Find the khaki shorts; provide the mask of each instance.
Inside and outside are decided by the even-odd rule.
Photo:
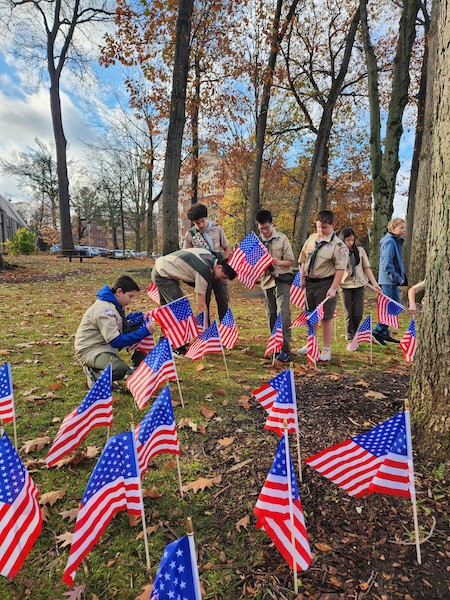
[[[325,298],[328,290],[332,283],[333,279],[327,279],[317,282],[307,282],[306,289],[306,295],[307,309],[312,312]],[[333,298],[328,300],[324,305],[324,319],[328,320],[333,318],[335,312],[337,300],[337,295]]]

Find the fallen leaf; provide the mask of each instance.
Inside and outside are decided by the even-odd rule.
[[[64,386],[60,383],[54,383],[48,386],[48,390],[54,390],[59,389]]]
[[[333,549],[332,547],[325,543],[320,542],[316,542],[315,544],[314,542],[314,546],[321,551],[326,552],[332,551]]]
[[[235,438],[233,437],[226,437],[219,440],[218,439],[218,443],[221,447],[225,448],[229,446],[234,443]]]
[[[63,534],[56,536],[57,543],[59,543],[62,545],[59,547],[63,548],[70,545],[72,541],[73,533],[68,531]]]
[[[55,394],[51,391],[43,395],[43,398],[50,399],[62,399],[62,396],[59,396]]]
[[[46,445],[51,443],[50,437],[46,436],[40,437],[35,439],[26,441],[21,448],[21,452],[29,453],[31,451],[36,450],[40,450]]]
[[[199,490],[203,490],[207,487],[211,487],[220,483],[222,479],[221,475],[210,479],[206,478],[200,478],[183,486],[182,488],[183,492],[187,492],[192,490],[196,494]]]
[[[196,366],[196,371],[199,372],[205,369],[205,365],[201,363]]]
[[[191,421],[188,417],[183,417],[178,423],[178,428],[189,427],[195,432],[198,430],[198,426],[195,422]]]
[[[142,593],[133,600],[149,600],[151,592],[152,592],[153,586],[152,584],[149,584],[142,588]]]
[[[247,459],[231,467],[228,471],[228,473],[233,472],[239,470],[245,466],[253,461],[253,459]]]
[[[34,387],[29,390],[22,392],[22,396],[28,396],[35,393],[35,392],[40,390],[42,388],[38,387]]]
[[[206,418],[209,419],[213,417],[216,412],[216,411],[210,409],[206,406],[202,406],[200,410],[201,414]]]
[[[151,534],[156,532],[159,528],[159,525],[152,525],[146,528],[147,535],[151,535]],[[144,538],[144,533],[142,530],[136,537],[136,538],[134,539],[139,540]]]
[[[239,520],[235,525],[236,530],[239,532],[243,526],[246,530],[250,522],[250,517],[251,516],[247,515],[246,516]]]
[[[72,508],[74,509],[64,510],[58,513],[63,519],[69,518],[69,523],[75,520],[77,516],[79,509],[80,508]]]
[[[238,402],[245,410],[249,410],[251,406],[250,403],[250,397],[246,395],[242,395]]]
[[[366,382],[362,380],[361,380],[357,382],[356,383],[355,385],[364,387],[368,388],[369,386],[370,385]]]
[[[337,577],[331,576],[329,579],[329,581],[333,586],[338,587],[342,587],[342,583]]]
[[[343,377],[342,375],[334,374],[333,374],[329,376],[329,380],[333,381],[337,381],[342,379]]]
[[[50,518],[50,512],[47,506],[43,506],[41,509],[42,518],[44,522],[48,522],[49,516]]]
[[[150,487],[152,488],[147,489],[143,489],[142,492],[143,497],[158,498],[162,497],[162,494],[158,492],[155,486]]]
[[[86,587],[85,583],[84,585],[77,586],[71,590],[62,594],[70,600],[81,600],[84,594]]]
[[[66,493],[66,487],[61,488],[63,489],[49,492],[41,495],[38,502],[42,505],[48,504],[52,506],[60,499],[64,497]]]
[[[134,527],[140,524],[142,519],[141,515],[137,515],[129,513],[127,514],[130,527]]]
[[[377,399],[383,399],[387,398],[383,393],[374,391],[372,390],[370,390],[364,394],[365,397]]]

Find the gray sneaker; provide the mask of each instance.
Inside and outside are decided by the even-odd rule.
[[[131,366],[127,369],[124,379],[125,380],[133,374],[133,372],[138,368],[134,366]]]
[[[83,366],[83,370],[86,376],[87,380],[87,385],[89,389],[93,389],[92,388],[95,383],[97,379],[97,378],[93,369],[87,366]]]
[[[296,349],[296,354],[300,355],[304,355],[307,354],[307,349],[308,349],[307,345],[306,345],[301,348],[297,350]]]

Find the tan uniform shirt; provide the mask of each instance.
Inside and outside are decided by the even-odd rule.
[[[154,267],[160,276],[191,284],[194,284],[195,292],[206,295],[208,285],[208,281],[198,272],[179,257],[173,254],[168,255],[157,258]],[[187,250],[199,258],[203,255],[217,260],[208,250],[199,248],[192,248]]]
[[[321,279],[335,275],[336,270],[345,269],[348,261],[348,249],[342,241],[337,236],[332,233],[322,240],[318,238],[318,234],[316,233],[311,235],[303,245],[298,261],[301,265],[305,264],[305,275],[310,278]],[[319,249],[312,271],[308,274],[309,261],[314,249],[316,239],[319,243],[324,240],[329,242]]]
[[[119,350],[113,347],[108,343],[122,333],[122,319],[116,307],[110,302],[100,300],[96,300],[92,306],[87,310],[83,316],[75,336],[75,354],[82,364],[88,364],[94,360],[96,356],[104,352],[118,354]]]
[[[214,245],[214,251],[224,253],[225,248],[229,247],[229,243],[222,227],[213,223],[207,233]],[[201,232],[197,230],[197,235],[193,236],[190,230],[185,235],[183,246],[183,249],[194,248],[204,248],[209,249],[208,245]],[[200,241],[204,239],[204,244]]]
[[[261,236],[262,241],[266,246],[271,256],[279,260],[289,260],[294,261],[294,256],[290,242],[286,235],[273,228],[270,237]],[[278,266],[273,265],[273,272],[266,270],[261,277],[261,289],[268,289],[276,286],[276,281],[274,275],[293,273],[292,267]]]
[[[370,263],[364,248],[358,247],[360,257],[360,261],[358,265],[355,265],[355,279],[352,278],[351,273],[350,260],[349,260],[340,285],[341,289],[346,289],[363,287],[368,281],[368,279],[364,272],[364,268],[370,268]]]

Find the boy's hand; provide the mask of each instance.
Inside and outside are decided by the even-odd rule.
[[[326,298],[330,298],[331,299],[335,297],[336,295],[337,289],[332,286],[328,289],[326,296]]]
[[[155,330],[155,323],[153,321],[149,321],[145,324],[150,334],[153,334]]]

